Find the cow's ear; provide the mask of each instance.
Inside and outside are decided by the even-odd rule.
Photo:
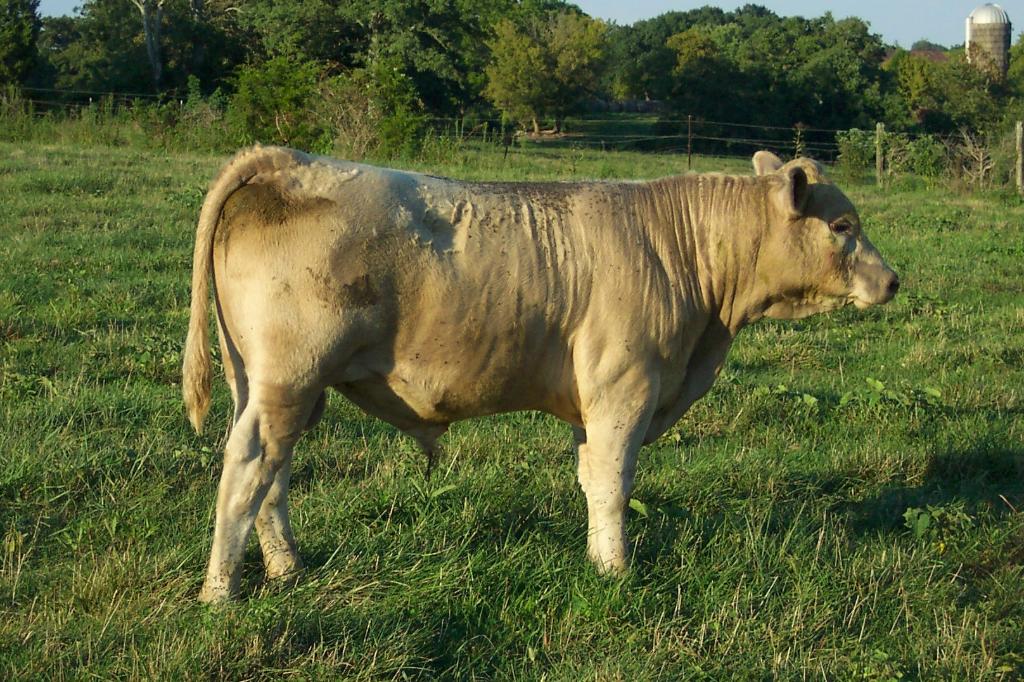
[[[782,203],[787,213],[794,219],[801,217],[805,214],[809,193],[809,181],[805,170],[799,166],[795,166],[788,169],[784,176],[784,185],[781,192]]]
[[[785,172],[789,167],[798,166],[804,170],[808,178],[809,182],[831,184],[827,177],[821,164],[813,159],[807,158],[798,158],[791,161],[783,167],[782,172]]]
[[[755,153],[752,159],[755,175],[760,176],[770,174],[776,172],[783,166],[783,162],[778,156],[771,152],[766,150],[762,150]]]

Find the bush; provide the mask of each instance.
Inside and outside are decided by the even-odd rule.
[[[325,124],[331,131],[335,153],[344,157],[358,159],[369,157],[381,159],[418,157],[422,151],[424,141],[430,130],[427,117],[423,113],[410,78],[398,70],[379,65],[365,69],[359,69],[325,82],[320,91],[320,112]]]
[[[908,142],[906,153],[906,164],[909,172],[925,177],[933,178],[941,176],[946,170],[948,166],[948,158],[946,146],[934,136],[921,136]]]
[[[934,136],[925,135],[912,139],[903,134],[887,135],[884,143],[887,169],[890,174],[900,174],[907,173],[930,178],[940,177],[949,169],[949,161],[946,146]]]
[[[30,136],[34,114],[31,103],[24,99],[19,89],[12,85],[0,88],[0,140],[9,141],[24,139]]]
[[[858,129],[851,129],[837,133],[836,138],[839,147],[838,162],[841,167],[851,170],[860,170],[872,167],[875,159],[875,133]]]
[[[883,152],[885,156],[886,168],[890,174],[909,173],[927,177],[938,177],[945,172],[949,164],[946,146],[935,136],[925,135],[912,139],[907,135],[899,133],[886,133],[883,138]],[[847,169],[865,170],[874,166],[876,153],[876,140],[874,132],[855,129],[839,132],[836,137],[839,148],[839,165]]]
[[[227,110],[227,121],[239,144],[251,144],[257,142],[281,144],[316,152],[328,152],[331,145],[332,135],[315,111],[322,68],[317,62],[305,62],[282,56],[273,58],[262,64],[240,67],[237,78],[237,91],[230,100]]]

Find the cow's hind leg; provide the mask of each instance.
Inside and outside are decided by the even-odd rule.
[[[303,567],[291,528],[288,514],[287,503],[291,469],[289,461],[280,467],[263,501],[255,521],[255,527],[262,553],[268,579],[275,579],[298,574]]]
[[[292,450],[315,406],[317,394],[301,396],[293,392],[254,390],[232,431],[225,448],[223,473],[219,484],[213,545],[206,579],[199,600],[207,602],[219,601],[236,595],[239,588],[242,561],[247,541],[268,494],[272,494],[271,504],[263,518],[261,540],[268,543],[271,550],[267,556],[275,571],[291,572],[298,559],[287,520],[286,499]]]
[[[303,569],[289,521],[287,502],[291,470],[290,461],[285,462],[278,471],[255,520],[255,528],[259,540],[268,579],[274,579],[296,575]],[[321,391],[305,424],[304,431],[313,428],[322,416],[326,403],[326,395]]]
[[[233,414],[227,428],[226,437],[230,437],[231,429],[239,420],[249,400],[249,386],[245,368],[234,341],[226,331],[223,320],[220,301],[216,299],[218,338],[225,377],[232,396],[234,407]]]

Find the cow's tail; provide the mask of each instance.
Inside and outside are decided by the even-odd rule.
[[[280,148],[258,146],[240,153],[227,163],[213,182],[203,202],[198,223],[193,258],[192,285],[189,327],[184,352],[182,383],[183,397],[188,417],[196,431],[200,432],[210,404],[211,386],[211,358],[208,328],[210,285],[214,234],[224,206],[231,194],[260,176],[269,175],[298,163],[309,162],[301,152]]]

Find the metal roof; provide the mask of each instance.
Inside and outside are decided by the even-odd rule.
[[[1009,17],[1003,8],[997,4],[987,3],[976,8],[969,16],[969,21],[975,24],[1002,24],[1007,25],[1011,23]]]

